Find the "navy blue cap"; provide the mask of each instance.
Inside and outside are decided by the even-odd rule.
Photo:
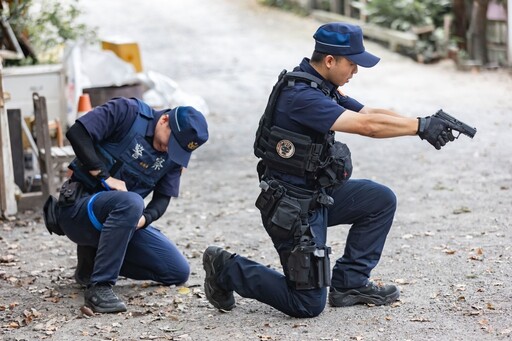
[[[326,54],[330,54],[336,56],[342,56],[362,67],[373,67],[379,62],[380,58],[366,51],[363,44],[363,37],[362,30],[359,26],[338,22],[321,25],[313,36],[316,42],[315,45],[315,51]]]
[[[208,140],[208,129],[206,120],[202,113],[192,107],[186,106],[181,106],[173,109],[169,112],[169,123],[171,130],[171,134],[168,145],[168,153],[171,160],[184,167],[187,167],[192,152]]]

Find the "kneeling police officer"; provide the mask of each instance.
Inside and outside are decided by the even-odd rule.
[[[358,70],[359,66],[369,68],[377,65],[379,58],[364,50],[361,27],[342,23],[330,23],[321,26],[314,35],[315,47],[311,59],[306,58],[291,72],[283,71],[273,89],[257,132],[254,148],[255,155],[262,160],[258,164],[261,192],[255,203],[261,213],[263,224],[279,255],[284,274],[236,254],[232,254],[216,246],[207,247],[203,255],[203,265],[206,272],[205,293],[210,303],[218,309],[231,310],[235,305],[233,291],[244,297],[257,299],[293,317],[315,317],[323,311],[328,297],[330,304],[335,307],[349,306],[360,303],[379,305],[389,304],[399,298],[399,289],[392,284],[378,285],[369,280],[371,272],[380,259],[387,235],[391,227],[396,207],[396,197],[389,188],[369,180],[349,179],[352,171],[350,151],[346,145],[333,139],[335,131],[379,138],[418,135],[438,149],[454,139],[450,127],[435,117],[407,118],[389,110],[370,108],[339,92],[338,88],[348,82]],[[337,259],[331,272],[329,259],[330,249],[326,244],[327,227],[351,223],[343,256]]]
[[[185,107],[156,111],[140,100],[133,98],[115,98],[96,108],[79,118],[66,134],[77,157],[70,165],[73,175],[62,187],[56,212],[58,234],[64,234],[77,245],[78,264],[75,274],[77,282],[86,286],[84,297],[86,305],[96,312],[107,313],[126,311],[126,306],[115,294],[112,289],[119,275],[138,280],[151,280],[169,285],[187,282],[190,271],[188,263],[175,244],[150,224],[164,214],[172,197],[178,197],[182,168],[187,167],[192,152],[208,140],[207,123],[203,115],[192,107]],[[151,193],[153,197],[145,208],[144,198]]]

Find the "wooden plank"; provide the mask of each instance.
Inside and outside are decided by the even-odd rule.
[[[7,217],[17,214],[17,207],[15,197],[15,185],[13,172],[12,159],[8,126],[8,121],[5,109],[2,74],[2,61],[0,57],[0,216]]]
[[[23,212],[29,210],[33,211],[42,209],[42,208],[47,197],[43,197],[43,193],[40,191],[36,192],[23,193],[17,197],[17,201],[18,211]]]
[[[341,4],[341,0],[330,0],[330,11],[336,13],[341,13],[341,8],[342,8]]]
[[[344,9],[343,14],[348,17],[351,17],[352,13],[351,14],[352,10],[351,1],[349,0],[345,0],[344,3]]]
[[[348,16],[321,10],[314,10],[311,14],[312,17],[320,21],[325,23],[332,22],[343,22],[351,24],[359,25],[363,24],[360,20],[352,18]]]
[[[52,147],[51,152],[53,158],[62,158],[66,159],[70,158],[74,158],[74,152],[71,146],[66,146],[62,147]]]
[[[507,24],[508,30],[508,40],[507,45],[508,65],[512,67],[512,5],[509,1],[508,4],[507,8],[508,14],[508,20]]]
[[[37,146],[40,152],[38,158],[41,175],[43,197],[46,198],[55,191],[56,187],[54,183],[55,182],[51,156],[51,143],[48,126],[48,118],[46,106],[46,100],[44,96],[40,96],[36,93],[33,93],[34,112],[36,128],[36,138]],[[43,150],[50,151],[50,153],[42,153]]]
[[[17,109],[8,109],[7,113],[9,125],[9,130],[11,147],[11,151],[13,163],[14,176],[14,180],[18,187],[23,191],[25,191],[25,170],[24,153],[22,143],[22,126],[21,121],[22,119],[21,110]]]

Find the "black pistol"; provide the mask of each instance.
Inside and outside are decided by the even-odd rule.
[[[446,122],[452,130],[455,130],[459,132],[459,133],[455,138],[459,137],[461,133],[471,138],[473,138],[476,133],[477,129],[471,127],[463,122],[462,122],[448,114],[441,109],[440,110],[436,112],[433,116]]]

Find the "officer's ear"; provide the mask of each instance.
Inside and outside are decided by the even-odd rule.
[[[336,62],[336,57],[332,55],[326,55],[324,59],[324,63],[327,68],[330,69]]]

